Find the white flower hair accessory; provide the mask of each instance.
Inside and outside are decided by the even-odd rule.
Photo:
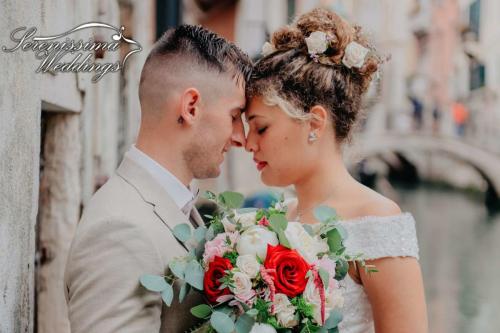
[[[350,68],[354,67],[359,69],[364,65],[366,57],[369,52],[369,49],[356,42],[352,41],[346,46],[344,56],[342,59],[342,63],[347,67]]]
[[[319,31],[314,31],[308,36],[310,37],[305,38],[305,41],[307,45],[308,51],[309,54],[314,55],[322,54],[323,53],[328,49],[329,45],[329,40],[327,34],[323,32]]]
[[[266,41],[262,47],[262,52],[261,52],[263,56],[267,56],[275,52],[276,50],[275,46],[269,42]]]

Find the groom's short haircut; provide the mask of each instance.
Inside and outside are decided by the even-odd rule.
[[[167,95],[171,89],[179,88],[182,83],[195,77],[201,78],[204,82],[211,78],[218,80],[218,74],[228,75],[234,80],[236,84],[244,87],[250,77],[252,65],[250,58],[235,45],[214,33],[200,26],[186,25],[181,26],[167,30],[154,45],[147,58],[143,67],[139,87],[139,96],[142,108],[146,106],[153,107],[157,105],[153,100]]]

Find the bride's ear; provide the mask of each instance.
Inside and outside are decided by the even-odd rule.
[[[182,124],[184,123],[189,124],[193,124],[196,118],[198,118],[200,113],[201,95],[199,91],[195,88],[187,88],[182,94],[181,99],[181,103],[180,114],[178,119],[178,123]]]
[[[310,132],[315,132],[319,138],[325,131],[329,123],[329,114],[327,110],[323,106],[319,105],[316,105],[311,108],[309,112],[312,116],[309,122]]]

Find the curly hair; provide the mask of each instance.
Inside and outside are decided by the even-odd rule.
[[[262,96],[266,104],[277,105],[293,118],[303,120],[311,118],[309,111],[314,105],[320,105],[329,111],[337,140],[341,142],[348,140],[352,129],[359,117],[361,106],[362,96],[368,89],[374,73],[378,70],[381,60],[373,48],[362,34],[360,27],[352,25],[335,13],[324,9],[316,9],[300,16],[290,25],[283,27],[272,34],[271,39],[274,48],[274,52],[261,58],[254,67],[247,91],[248,97]],[[305,38],[315,31],[325,32],[331,40],[329,47],[322,55],[327,61],[315,61],[308,52]],[[342,63],[346,46],[353,41],[371,50],[360,68],[348,67]]]

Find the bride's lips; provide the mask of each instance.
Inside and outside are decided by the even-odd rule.
[[[254,158],[254,161],[256,164],[258,171],[260,171],[266,167],[267,166],[267,162],[263,161],[260,161]]]

